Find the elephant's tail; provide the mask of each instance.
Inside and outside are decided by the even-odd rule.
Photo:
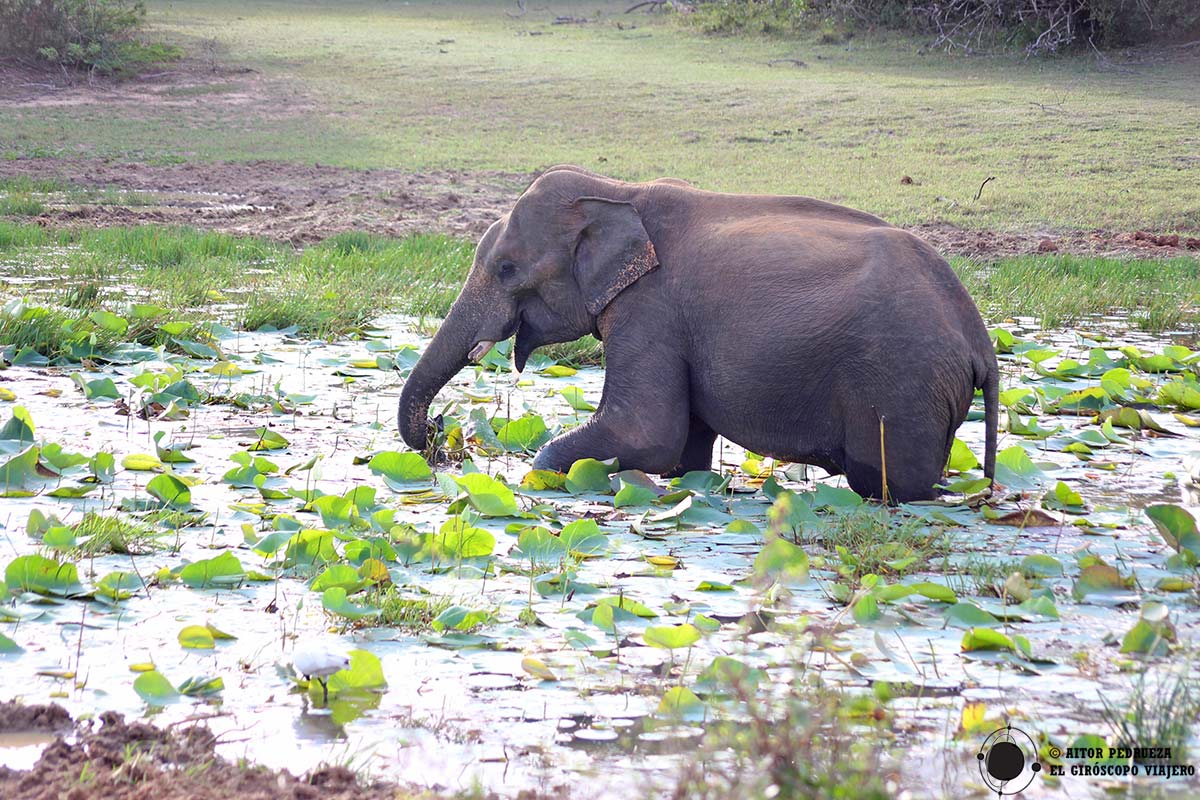
[[[993,356],[990,360],[982,385],[985,410],[985,446],[984,473],[986,477],[994,480],[997,450],[999,375],[998,366]]]

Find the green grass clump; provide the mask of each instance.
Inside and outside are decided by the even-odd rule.
[[[40,201],[25,193],[11,193],[0,197],[0,216],[37,216],[45,211],[45,207]]]
[[[0,310],[0,347],[11,348],[14,353],[29,350],[48,357],[58,356],[70,350],[73,345],[80,346],[88,342],[90,352],[103,352],[114,347],[125,339],[97,327],[79,313],[67,309],[10,303]]]
[[[1192,738],[1192,727],[1200,713],[1200,694],[1186,670],[1183,674],[1161,674],[1158,681],[1148,682],[1145,672],[1139,675],[1127,702],[1110,703],[1102,694],[1101,699],[1104,704],[1103,718],[1113,732],[1113,738],[1109,746],[1130,748],[1149,747],[1168,747],[1171,753],[1170,764],[1187,764],[1188,743]],[[1163,763],[1155,761],[1137,763]]]
[[[76,538],[76,545],[71,554],[77,557],[89,557],[104,554],[141,555],[163,548],[159,538],[160,534],[151,528],[119,516],[88,512],[79,523],[73,526],[73,532]]]
[[[811,540],[829,551],[832,564],[845,579],[856,579],[868,574],[895,576],[928,570],[941,563],[951,551],[951,542],[941,528],[884,507],[863,506],[848,510],[835,511],[825,518],[825,524],[813,529]]]
[[[0,251],[22,248],[41,247],[51,244],[51,235],[43,228],[39,226],[12,222],[0,219]]]
[[[1132,323],[1147,330],[1161,331],[1200,324],[1200,260],[1189,258],[1154,260],[1059,255],[1006,258],[989,265],[963,259],[954,259],[952,264],[987,319],[1002,319],[1015,316],[1035,316],[1044,328],[1055,328],[1073,324],[1092,316],[1118,313],[1128,315]]]
[[[889,747],[885,708],[868,695],[857,697],[822,687],[811,688],[796,678],[781,694],[761,690],[755,683],[733,670],[716,673],[717,686],[722,686],[722,694],[736,701],[737,718],[727,720],[719,710],[714,719],[706,720],[706,733],[700,746],[682,762],[670,798],[678,800],[723,800],[727,798],[803,798],[881,800],[894,796],[885,782],[885,761]]]
[[[20,283],[9,288],[31,298],[22,318],[0,317],[0,344],[17,344],[52,356],[95,330],[79,313],[107,307],[111,298],[159,304],[186,321],[202,323],[217,321],[251,330],[295,328],[301,337],[334,338],[354,333],[384,312],[398,312],[416,317],[418,330],[432,335],[459,293],[472,265],[475,244],[470,239],[421,233],[397,240],[351,231],[299,251],[269,241],[177,227],[150,226],[49,232],[39,226],[0,222],[0,251],[8,252],[7,274],[26,278],[44,276],[47,258],[55,265],[51,280]],[[951,262],[988,320],[1032,315],[1046,327],[1060,327],[1101,315],[1128,314],[1131,324],[1154,332],[1200,326],[1200,260],[1185,258],[1158,261],[1057,255],[1004,258],[991,264],[956,258]],[[603,345],[588,335],[578,340],[543,348],[550,358],[579,365],[602,363]]]
[[[447,596],[431,595],[420,597],[412,597],[402,596],[399,590],[393,584],[367,592],[365,604],[381,608],[381,613],[371,620],[371,624],[393,627],[409,632],[423,632],[432,630],[431,624],[443,611],[455,604],[453,598]]]
[[[23,175],[0,178],[0,193],[48,194],[67,190],[67,186],[64,182],[56,178],[35,178]]]
[[[116,227],[87,230],[80,234],[79,241],[87,251],[140,266],[155,267],[191,266],[206,258],[216,257],[234,259],[247,264],[264,262],[279,255],[283,248],[265,240],[198,230],[193,228],[172,226],[141,225],[132,227]]]

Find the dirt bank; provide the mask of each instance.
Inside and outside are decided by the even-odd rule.
[[[216,755],[214,735],[202,726],[161,729],[140,721],[126,721],[121,715],[109,712],[90,722],[80,722],[72,731],[48,744],[34,768],[26,772],[0,767],[0,797],[9,800],[225,800],[400,800],[418,797],[435,800],[435,794],[413,794],[393,784],[364,782],[344,766],[323,766],[300,778],[290,773],[237,764]],[[9,730],[38,730],[71,728],[68,713],[59,706],[25,706],[8,702],[0,705],[0,724]]]

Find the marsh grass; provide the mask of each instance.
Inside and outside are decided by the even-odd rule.
[[[828,551],[830,559],[838,562],[837,568],[842,577],[857,579],[868,574],[899,576],[914,572],[937,570],[952,550],[952,543],[943,529],[884,507],[861,506],[850,510],[835,511],[825,518],[825,524],[815,528],[807,542],[817,543]]]
[[[41,201],[31,195],[24,193],[11,193],[4,195],[0,195],[0,217],[7,216],[14,217],[39,215],[45,211],[45,207]]]
[[[0,253],[17,248],[42,247],[51,244],[52,236],[44,229],[38,226],[0,219]]]
[[[1132,324],[1151,331],[1171,330],[1200,324],[1200,260],[1192,258],[1149,260],[1061,255],[1046,257],[1019,257],[1002,259],[990,264],[955,258],[951,263],[987,319],[1001,319],[1017,316],[1035,316],[1045,328],[1064,327],[1096,315],[1127,314]]]
[[[156,201],[154,196],[146,193],[106,187],[79,186],[67,183],[57,178],[36,178],[21,175],[0,178],[0,216],[7,214],[13,216],[41,214],[48,204],[77,204],[138,206],[153,205]],[[6,209],[19,209],[23,206],[37,210],[26,212]]]
[[[454,605],[454,599],[448,596],[434,595],[418,598],[402,596],[394,584],[372,590],[366,594],[366,604],[381,608],[381,613],[372,619],[365,620],[368,624],[392,627],[409,632],[424,632],[432,630],[431,623],[444,611]]]
[[[44,283],[0,281],[8,295],[21,294],[46,304],[45,314],[29,319],[0,318],[0,345],[17,344],[54,356],[79,334],[71,324],[85,312],[101,308],[119,313],[126,301],[156,303],[194,323],[217,321],[247,329],[294,327],[299,335],[312,338],[334,338],[355,333],[383,312],[398,312],[416,317],[418,331],[433,334],[463,285],[473,259],[474,241],[437,234],[418,234],[395,240],[352,231],[300,250],[263,239],[165,225],[48,231],[39,226],[0,221],[0,261],[7,276],[49,278]],[[1188,257],[1162,261],[1057,256],[1006,258],[989,265],[956,258],[952,263],[988,319],[1036,316],[1048,327],[1069,324],[1098,315],[1125,313],[1139,328],[1161,330],[1200,325],[1200,261]],[[544,353],[558,360],[579,365],[602,363],[603,345],[587,335],[577,341],[545,347]]]
[[[85,338],[93,337],[94,350],[101,351],[117,346],[124,339],[101,329],[97,329],[75,310],[50,307],[28,308],[16,314],[0,310],[0,347],[13,347],[15,351],[29,350],[48,356],[58,355]]]
[[[885,762],[888,743],[881,721],[887,716],[871,697],[853,698],[828,689],[807,687],[796,679],[781,696],[764,697],[744,681],[734,681],[730,694],[741,712],[734,718],[709,721],[701,747],[682,762],[675,786],[669,796],[674,800],[723,800],[727,798],[812,798],[882,800],[895,794],[885,779],[888,771]]]
[[[1006,581],[1014,572],[1021,573],[1028,578],[1035,578],[1034,573],[1023,573],[1019,560],[1011,559],[997,558],[997,553],[972,554],[955,570],[947,570],[948,582],[955,591],[964,594],[1000,597],[1004,592],[1003,588]]]
[[[0,193],[16,194],[21,193],[34,193],[47,194],[67,190],[67,184],[56,178],[36,178],[23,175],[0,178]]]
[[[161,533],[147,526],[117,516],[89,512],[73,528],[77,543],[71,555],[84,558],[105,554],[142,555],[160,549],[164,546],[160,540]]]
[[[1187,672],[1164,675],[1160,681],[1148,684],[1145,672],[1138,676],[1127,703],[1111,703],[1101,694],[1104,705],[1103,718],[1110,728],[1113,736],[1110,746],[1139,747],[1166,747],[1171,749],[1170,764],[1188,764],[1187,752],[1193,726],[1200,717],[1200,694]]]
[[[81,317],[63,309],[87,311],[113,304],[117,298],[158,304],[193,321],[222,321],[247,329],[294,327],[299,335],[312,338],[333,338],[353,333],[382,313],[392,311],[416,316],[419,328],[432,334],[461,289],[473,259],[473,241],[428,233],[393,240],[357,232],[345,233],[299,251],[267,240],[176,227],[144,226],[61,232],[51,235],[36,226],[0,223],[0,257],[13,262],[5,271],[23,278],[44,273],[47,259],[54,263],[54,277],[39,290],[37,284],[5,287],[51,304],[35,320],[0,319],[0,343],[31,347],[46,355],[56,355],[78,336],[73,323]],[[549,356],[578,364],[599,363],[603,346],[590,336],[578,341],[546,348]],[[50,253],[50,244],[63,246]]]

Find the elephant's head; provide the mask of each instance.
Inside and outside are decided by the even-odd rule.
[[[401,393],[398,414],[399,429],[405,442],[416,450],[426,449],[428,432],[427,413],[432,398],[463,366],[484,356],[495,343],[515,335],[514,358],[517,371],[522,370],[530,354],[539,346],[572,340],[597,330],[597,317],[617,295],[659,264],[638,211],[630,201],[630,187],[572,167],[548,170],[525,191],[508,214],[493,224],[481,239],[467,281],[434,339],[414,368]]]

